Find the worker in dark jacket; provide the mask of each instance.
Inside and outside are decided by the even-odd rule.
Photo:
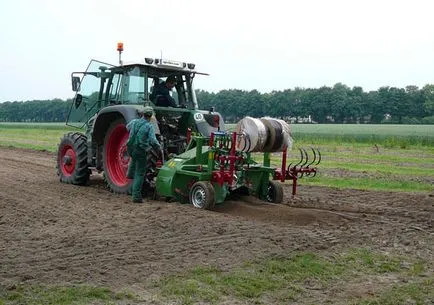
[[[174,99],[170,94],[170,92],[176,85],[176,78],[173,76],[169,76],[166,80],[158,84],[154,87],[153,91],[150,96],[150,100],[157,106],[168,107],[177,107],[177,105]]]
[[[127,178],[133,178],[132,191],[132,196],[133,202],[138,203],[143,202],[142,197],[142,187],[147,169],[147,156],[152,147],[152,146],[160,148],[160,144],[156,138],[154,127],[150,121],[153,114],[153,107],[145,106],[142,115],[139,119],[132,120],[127,126],[129,133],[129,138],[127,144],[127,148],[131,158],[127,174]]]

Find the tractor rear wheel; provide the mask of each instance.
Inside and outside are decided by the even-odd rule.
[[[283,198],[283,189],[281,183],[280,183],[276,181],[269,181],[268,190],[267,194],[265,199],[269,202],[279,204],[282,202]]]
[[[115,193],[129,193],[131,189],[132,181],[126,177],[126,175],[130,158],[127,152],[126,144],[128,139],[128,132],[126,128],[126,124],[124,119],[118,119],[111,124],[106,133],[104,141],[103,154],[103,164],[104,176],[107,184],[111,191]]]
[[[61,182],[78,185],[86,185],[89,179],[90,172],[87,161],[87,138],[82,134],[77,132],[73,133],[72,132],[64,135],[58,147],[57,158],[57,174],[60,178]]]
[[[190,188],[189,199],[190,203],[194,205],[196,208],[207,209],[207,210],[212,209],[215,205],[215,193],[214,188],[210,182],[199,181],[194,183],[191,189]]]

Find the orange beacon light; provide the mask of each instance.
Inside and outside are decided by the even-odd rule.
[[[117,51],[122,52],[123,50],[123,43],[122,42],[118,42],[117,45]]]

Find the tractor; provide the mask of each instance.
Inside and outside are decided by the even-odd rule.
[[[115,66],[95,60],[91,61],[85,72],[73,72],[71,76],[73,89],[76,93],[69,111],[66,124],[80,128],[84,132],[70,132],[61,139],[57,155],[57,171],[61,182],[82,185],[87,184],[93,170],[103,174],[108,187],[113,193],[130,193],[132,181],[126,177],[129,160],[126,144],[129,137],[125,124],[138,117],[139,110],[146,106],[152,106],[155,114],[151,121],[155,128],[162,150],[151,149],[147,156],[147,168],[143,190],[153,190],[154,196],[193,204],[196,208],[210,209],[225,200],[229,194],[236,192],[255,196],[267,202],[281,203],[283,199],[283,189],[280,182],[292,179],[292,196],[296,195],[297,179],[304,176],[317,175],[316,165],[322,160],[320,152],[312,148],[313,158],[309,158],[306,149],[300,149],[301,158],[298,163],[286,165],[287,151],[292,145],[290,126],[284,121],[266,117],[261,119],[246,117],[239,121],[234,131],[226,131],[222,116],[212,108],[208,110],[199,110],[193,83],[195,76],[208,74],[196,71],[194,63],[147,57],[138,62],[124,64],[121,59],[123,45],[118,43],[119,65]],[[168,107],[159,106],[158,98],[151,100],[153,88],[169,77],[177,79],[171,98],[177,103]],[[271,156],[282,153],[281,164],[277,168],[271,166]],[[263,153],[262,162],[258,160]]]
[[[118,44],[119,58],[119,65],[112,65],[92,59],[84,72],[73,72],[71,76],[72,88],[76,93],[69,110],[66,124],[80,129],[80,131],[67,133],[60,141],[57,156],[57,173],[61,182],[79,185],[86,185],[93,170],[103,174],[108,187],[113,193],[129,193],[131,189],[131,181],[126,176],[129,158],[126,148],[128,136],[126,125],[129,121],[138,117],[138,111],[145,106],[153,106],[155,115],[152,120],[158,139],[164,148],[163,152],[152,150],[148,153],[148,168],[145,181],[150,185],[155,179],[158,161],[183,153],[187,147],[187,133],[210,136],[212,132],[225,130],[224,121],[220,114],[211,109],[206,111],[199,110],[193,83],[195,76],[199,74],[208,75],[195,70],[195,64],[158,58],[147,57],[140,61],[124,64],[121,59],[123,44]],[[160,107],[150,100],[151,89],[169,76],[175,77],[177,82],[171,97],[177,102],[177,107]]]

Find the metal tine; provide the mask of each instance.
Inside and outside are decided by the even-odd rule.
[[[304,160],[304,156],[302,151],[299,147],[300,155],[300,161],[293,166],[295,168],[301,164],[302,164],[303,160]],[[290,170],[292,163],[293,162],[291,162],[288,167],[288,171]]]
[[[319,149],[317,147],[317,151],[318,157],[319,157],[317,162],[316,165],[319,165],[321,161],[322,157]]]
[[[313,153],[313,159],[307,166],[308,169],[311,165],[315,163],[317,156],[316,158],[316,153],[313,147],[310,147]]]
[[[308,162],[309,158],[308,157],[307,151],[303,148],[302,150],[304,154],[305,158],[305,162],[301,165],[300,164],[300,169],[304,168]],[[302,173],[299,173],[298,177],[301,178],[303,177],[305,173],[304,172],[300,172]]]
[[[316,159],[316,154],[318,157],[318,161],[314,164],[316,165],[320,164],[321,160],[321,154],[319,149],[316,149],[316,151],[312,148],[313,152],[314,150],[315,157]],[[315,170],[316,171],[310,172],[308,173],[307,176],[314,177],[317,175],[317,171]],[[314,174],[311,176],[312,172]],[[313,164],[315,160],[312,162]]]
[[[290,162],[287,168],[287,172],[291,172],[290,171],[292,165],[292,161],[291,164]]]
[[[305,167],[309,160],[307,152],[303,147],[302,150],[305,156],[305,161],[301,166],[301,168]]]
[[[310,147],[313,153],[313,159],[306,167],[306,168],[310,168],[311,165],[315,163],[316,159],[317,158],[316,153],[313,147]],[[313,172],[309,171],[306,173],[305,174],[306,177],[310,177],[312,173]]]

